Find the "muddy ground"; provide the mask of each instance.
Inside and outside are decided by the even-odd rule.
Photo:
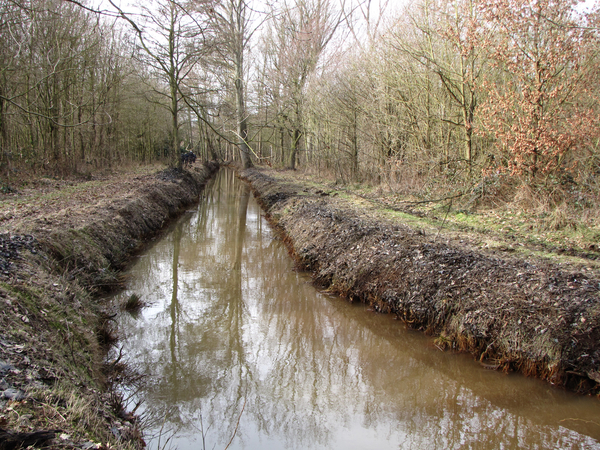
[[[470,352],[487,368],[519,372],[540,378],[583,394],[600,395],[600,278],[596,261],[584,260],[566,263],[535,254],[520,255],[507,251],[513,246],[481,245],[485,237],[409,225],[401,217],[392,218],[347,195],[342,196],[307,183],[295,181],[279,172],[252,169],[239,172],[241,177],[249,182],[272,222],[279,228],[300,267],[311,272],[317,285],[355,301],[371,304],[376,310],[395,314],[409,326],[436,336],[436,344],[441,348]]]
[[[54,448],[86,449],[99,448],[139,448],[143,446],[138,422],[131,412],[123,409],[122,399],[110,387],[128,372],[119,361],[105,362],[107,346],[116,338],[109,316],[98,296],[120,284],[119,271],[134,253],[169,221],[197,199],[200,191],[217,166],[199,164],[187,171],[159,170],[148,168],[124,171],[87,180],[38,179],[17,187],[9,194],[0,195],[0,450],[46,444]]]

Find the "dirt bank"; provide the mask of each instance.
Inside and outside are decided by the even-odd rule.
[[[109,390],[111,379],[120,376],[119,364],[104,364],[104,346],[112,339],[109,319],[103,311],[96,295],[119,284],[118,271],[141,245],[188,205],[196,202],[200,190],[218,166],[206,164],[183,172],[147,170],[128,171],[87,181],[42,179],[17,188],[15,192],[0,198],[0,449],[13,448],[14,439],[29,438],[25,443],[38,445],[52,437],[52,448],[139,448],[142,444],[138,428],[132,416],[122,409],[121,399]],[[41,431],[50,433],[26,434]]]
[[[472,245],[472,236],[448,235],[441,229],[435,231],[408,225],[403,218],[385,218],[364,210],[361,204],[304,183],[298,184],[279,177],[276,172],[250,169],[239,173],[251,185],[270,218],[282,231],[300,266],[312,272],[316,284],[354,300],[369,303],[378,311],[394,313],[408,325],[434,335],[438,346],[472,353],[485,367],[508,371],[518,371],[585,394],[600,395],[600,277],[596,268],[580,264],[566,264],[535,256],[522,257],[503,251]]]

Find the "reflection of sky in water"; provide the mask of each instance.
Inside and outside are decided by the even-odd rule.
[[[467,356],[439,352],[423,334],[409,331],[390,317],[367,313],[363,305],[353,305],[317,292],[305,275],[295,272],[284,246],[274,238],[252,196],[230,172],[222,171],[206,190],[197,212],[189,213],[171,227],[171,231],[153,245],[131,269],[130,288],[119,296],[124,298],[134,292],[151,304],[136,319],[124,313],[120,319],[124,350],[131,363],[149,376],[150,383],[144,394],[146,411],[165,418],[160,446],[175,432],[166,448],[202,449],[202,429],[207,449],[224,449],[240,422],[230,449],[329,449],[600,448],[600,401],[571,395],[534,380],[484,370]],[[163,423],[160,419],[152,433],[157,434]],[[157,439],[150,442],[150,449],[159,447]]]

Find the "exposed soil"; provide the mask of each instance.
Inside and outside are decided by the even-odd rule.
[[[559,262],[533,254],[525,256],[511,250],[514,243],[485,246],[485,236],[417,226],[404,217],[395,217],[351,195],[340,196],[306,182],[290,181],[288,174],[253,169],[239,172],[249,181],[272,222],[280,229],[300,267],[312,271],[317,284],[352,300],[370,303],[377,311],[394,313],[408,325],[435,335],[439,347],[471,352],[488,368],[520,371],[585,394],[600,395],[600,272],[595,260],[583,258],[582,262]],[[110,390],[110,381],[121,376],[119,361],[104,362],[105,347],[114,337],[110,318],[103,310],[97,295],[120,284],[119,272],[130,256],[186,206],[196,201],[203,184],[217,167],[210,164],[184,172],[143,169],[85,180],[42,179],[0,195],[0,404],[0,449],[9,448],[17,441],[56,448],[138,448],[143,445],[138,423],[131,413],[123,410],[121,399]]]
[[[523,255],[509,251],[514,243],[490,246],[479,244],[486,241],[485,236],[408,225],[401,217],[393,218],[349,196],[335,196],[309,183],[290,181],[288,176],[272,170],[249,169],[240,173],[251,185],[271,220],[281,231],[300,267],[312,272],[316,284],[351,299],[371,304],[376,310],[395,314],[409,326],[436,336],[436,344],[441,348],[470,352],[487,367],[507,371],[517,371],[584,394],[600,395],[600,275],[595,261],[561,262],[536,254]]]
[[[141,448],[143,443],[135,417],[124,410],[120,397],[111,390],[111,381],[123,375],[118,361],[105,363],[106,346],[115,338],[110,318],[103,309],[97,295],[120,284],[119,271],[135,251],[187,206],[197,201],[199,192],[218,166],[208,164],[185,171],[145,169],[124,171],[90,180],[65,180],[43,179],[16,188],[0,197],[0,449],[47,445],[53,448]]]

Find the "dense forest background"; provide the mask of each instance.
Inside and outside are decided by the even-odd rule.
[[[4,189],[25,174],[64,176],[120,165],[164,161],[180,167],[182,150],[194,151],[201,159],[239,160],[243,165],[301,168],[344,184],[365,183],[395,194],[420,198],[465,196],[476,202],[545,198],[547,206],[596,210],[599,203],[600,148],[599,17],[597,6],[575,0],[417,0],[401,5],[370,0],[285,0],[271,4],[249,0],[156,0],[135,5],[81,0],[0,0],[0,163]]]

